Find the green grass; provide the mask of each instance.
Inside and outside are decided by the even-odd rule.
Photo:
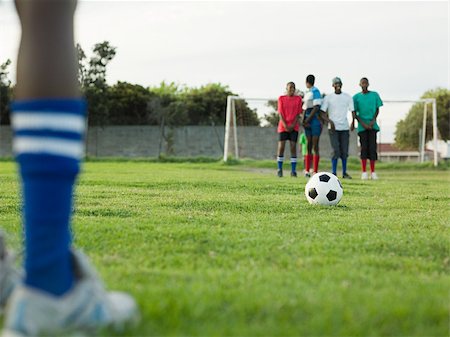
[[[338,207],[310,207],[303,194],[305,179],[275,178],[274,163],[245,161],[225,165],[218,162],[177,163],[102,161],[92,161],[85,164],[76,193],[76,211],[74,219],[75,244],[90,256],[109,288],[128,291],[137,298],[143,319],[139,325],[126,331],[129,336],[436,336],[449,336],[450,235],[449,224],[450,176],[446,166],[439,168],[379,165],[379,181],[344,180],[344,196]],[[15,249],[20,249],[21,236],[19,199],[15,168],[11,162],[2,162],[0,173],[0,222]],[[356,178],[359,174],[356,161],[351,172]]]

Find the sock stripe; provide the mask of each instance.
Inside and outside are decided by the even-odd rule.
[[[24,100],[14,101],[11,105],[11,110],[17,112],[21,111],[29,113],[36,113],[40,114],[44,113],[51,114],[55,114],[62,113],[66,115],[68,114],[81,116],[85,116],[86,106],[86,101],[80,98],[74,98],[72,99],[44,99]]]
[[[78,160],[82,158],[84,154],[84,149],[83,142],[63,139],[59,139],[55,142],[55,138],[31,137],[24,137],[15,137],[13,144],[13,150],[16,156],[23,154],[47,154],[72,158]]]
[[[281,162],[284,161],[284,157],[277,157],[277,161],[280,161],[278,162],[282,161]]]
[[[83,140],[83,136],[79,133],[67,132],[56,131],[50,130],[22,130],[14,132],[14,137],[31,137],[36,138],[34,137],[47,138],[56,138],[77,141],[81,141]]]
[[[31,129],[35,130],[40,129],[45,129],[63,131],[80,133],[84,133],[85,127],[85,120],[83,115],[74,115],[70,113],[65,113],[61,112],[50,114],[48,113],[24,111],[14,111],[11,118],[14,131],[17,131],[27,129]]]
[[[42,154],[65,157],[77,160],[81,159],[84,154],[84,143],[83,139],[86,127],[84,118],[86,107],[86,102],[82,99],[42,99],[38,100],[26,100],[13,102],[11,106],[12,110],[11,119],[14,134],[13,141],[13,150],[15,155],[18,156],[25,154]]]
[[[291,163],[297,163],[297,157],[291,157],[290,160]]]

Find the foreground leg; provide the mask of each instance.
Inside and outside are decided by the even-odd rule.
[[[125,294],[117,295],[107,294],[83,256],[71,250],[70,222],[72,206],[72,195],[84,148],[83,139],[85,128],[85,101],[81,98],[77,85],[77,67],[73,36],[73,18],[76,2],[67,0],[55,1],[50,0],[32,1],[23,0],[16,3],[22,26],[22,36],[18,60],[16,98],[12,106],[13,148],[19,166],[22,183],[23,215],[25,230],[25,282],[16,286],[8,303],[4,335],[32,335],[61,334],[70,329],[90,329],[124,322],[134,316],[137,310],[134,300]]]
[[[14,263],[15,258],[13,254],[6,250],[6,246],[4,234],[0,230],[0,315],[3,311],[4,307],[16,285],[20,282],[21,278],[21,273],[15,268]]]

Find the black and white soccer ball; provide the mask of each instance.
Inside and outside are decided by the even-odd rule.
[[[305,195],[307,199],[310,204],[318,204],[323,205],[330,206],[338,204],[341,199],[343,195],[343,189],[341,183],[337,177],[331,173],[325,172],[318,172],[310,178],[308,182],[305,187]]]

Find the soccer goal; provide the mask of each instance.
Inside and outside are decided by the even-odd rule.
[[[438,165],[438,139],[437,116],[437,110],[436,99],[432,98],[426,98],[428,99],[408,100],[383,100],[383,105],[381,113],[403,113],[403,119],[407,115],[402,109],[402,107],[407,106],[406,112],[410,110],[415,105],[423,105],[423,117],[422,128],[418,131],[419,145],[419,150],[420,162],[425,162],[425,155],[426,151],[425,146],[427,135],[427,124],[429,113],[430,111],[431,113],[432,138],[433,158],[434,167]],[[395,131],[391,124],[391,134]],[[380,125],[382,131],[384,126]],[[381,131],[380,136],[384,135]]]
[[[243,158],[267,158],[267,153],[274,152],[273,148],[277,141],[277,136],[274,130],[278,122],[277,103],[277,98],[252,98],[233,96],[228,96],[227,100],[223,158],[225,162],[230,158],[238,159]],[[437,120],[436,99],[407,100],[383,100],[384,105],[381,109],[378,121],[381,131],[378,135],[378,142],[392,143],[398,116],[404,117],[414,104],[423,104],[423,125],[418,134],[420,146],[418,150],[420,163],[425,161],[425,143],[427,136],[427,122],[430,111],[432,116],[432,126],[433,162],[436,167],[438,163],[438,156],[437,147],[438,137]]]
[[[276,134],[273,129],[278,122],[277,103],[277,98],[247,98],[235,96],[228,96],[227,100],[225,132],[224,141],[224,153],[223,160],[226,162],[230,157],[236,159],[247,157],[258,159],[264,159],[267,154],[267,149],[271,149],[276,142]]]

